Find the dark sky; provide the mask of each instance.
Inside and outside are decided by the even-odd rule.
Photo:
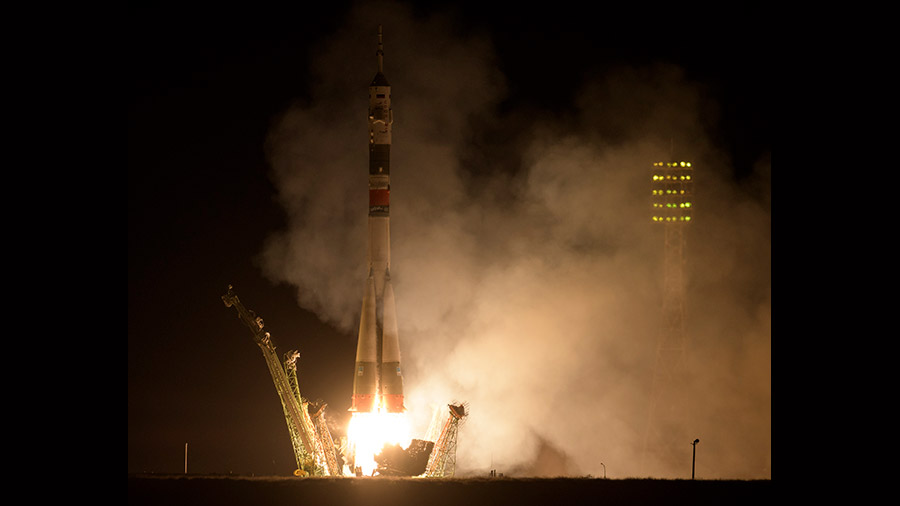
[[[332,1],[332,7],[310,11],[299,8],[252,14],[194,10],[177,13],[131,8],[127,38],[128,114],[128,472],[182,472],[185,442],[190,446],[190,471],[200,473],[287,474],[293,469],[293,457],[281,408],[262,355],[232,308],[226,308],[219,298],[232,283],[244,304],[264,318],[279,352],[300,349],[300,385],[305,397],[325,400],[337,422],[347,421],[356,332],[341,329],[298,305],[295,286],[271,281],[262,271],[260,256],[267,238],[289,226],[264,149],[266,135],[292,104],[309,103],[316,76],[311,67],[323,41],[343,29],[352,4]],[[513,111],[540,111],[561,119],[573,113],[580,85],[612,68],[670,63],[683,68],[689,80],[699,82],[719,106],[705,133],[732,161],[732,179],[741,183],[771,148],[768,49],[739,45],[741,34],[728,34],[727,24],[712,31],[696,24],[686,37],[644,35],[630,29],[643,25],[585,13],[511,13],[464,2],[456,4],[453,32],[441,38],[489,32],[496,55],[495,63],[506,79],[506,95],[496,109],[511,118]],[[360,92],[345,99],[359,101],[359,118],[364,128],[365,92],[374,67],[366,65],[347,78],[359,82]],[[416,5],[412,12],[422,18],[447,8]],[[385,26],[387,69],[391,67],[391,26]],[[371,19],[372,34],[356,35],[372,42],[379,19]],[[499,159],[505,151],[496,145],[484,151]],[[359,167],[359,186],[366,185],[365,166]],[[656,34],[665,33],[665,24],[655,24]],[[403,82],[392,81],[396,94]],[[503,162],[515,167],[518,158]]]

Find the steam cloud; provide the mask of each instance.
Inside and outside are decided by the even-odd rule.
[[[423,435],[434,405],[466,400],[471,412],[460,432],[457,474],[495,469],[512,474],[689,477],[692,439],[699,436],[697,476],[707,478],[770,478],[770,217],[767,191],[734,184],[730,162],[704,134],[712,112],[700,86],[687,80],[680,68],[665,65],[616,69],[592,79],[580,92],[575,114],[565,119],[539,115],[534,109],[497,112],[507,90],[488,37],[475,33],[460,35],[448,16],[417,17],[403,5],[367,3],[351,11],[345,26],[319,47],[313,70],[317,79],[308,102],[294,104],[272,130],[266,146],[281,201],[289,216],[289,229],[271,238],[262,255],[267,276],[296,285],[299,304],[355,337],[365,276],[366,226],[366,87],[375,70],[375,23],[385,26],[385,70],[393,87],[392,262],[408,407]],[[691,416],[671,434],[685,439],[683,461],[643,460],[642,448],[660,319],[663,253],[662,230],[649,221],[649,170],[653,161],[669,159],[672,144],[695,164],[697,204],[686,247],[690,385],[683,399]],[[769,160],[761,160],[753,179],[768,188]]]

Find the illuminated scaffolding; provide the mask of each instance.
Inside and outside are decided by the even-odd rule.
[[[323,441],[332,443],[327,450],[333,455],[333,441],[329,433],[326,437],[321,437],[309,414],[307,401],[301,397],[296,372],[296,361],[300,353],[294,350],[284,354],[284,366],[279,361],[269,332],[264,329],[263,319],[244,306],[234,291],[232,286],[228,284],[228,291],[220,297],[227,307],[235,307],[239,317],[250,330],[256,343],[261,349],[276,388],[277,393],[282,405],[296,459],[297,467],[293,474],[297,476],[316,476],[341,475],[334,458],[329,459]],[[327,432],[327,424],[321,427]]]
[[[685,328],[685,232],[692,219],[693,211],[693,167],[690,161],[654,162],[651,172],[652,222],[662,225],[664,238],[662,293],[662,314],[654,366],[647,426],[644,441],[644,456],[645,464],[651,445],[659,460],[666,460],[665,447],[679,441],[678,435],[669,433],[668,428],[679,421],[678,410],[681,404],[678,399],[683,378],[683,370],[688,340]]]
[[[455,405],[448,405],[449,415],[435,443],[427,464],[424,476],[429,477],[451,477],[455,476],[458,433],[459,426],[468,414],[467,403]]]

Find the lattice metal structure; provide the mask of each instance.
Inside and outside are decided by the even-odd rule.
[[[458,432],[460,425],[468,413],[467,405],[449,405],[449,415],[435,444],[426,466],[425,477],[451,477],[455,475]]]
[[[320,417],[324,423],[324,411],[325,405],[318,406],[314,415],[309,414],[309,401],[303,398],[300,393],[297,377],[297,361],[300,355],[299,351],[291,350],[284,355],[284,369],[293,394],[301,408],[302,425],[306,432],[304,440],[308,439],[314,447],[309,452],[316,464],[315,475],[326,475],[333,476],[343,474],[338,466],[334,453],[334,444],[326,424],[317,422]]]
[[[235,307],[239,317],[249,328],[265,359],[282,405],[297,463],[297,470],[293,473],[298,476],[317,475],[325,475],[329,473],[324,454],[316,436],[315,429],[300,395],[296,379],[296,368],[286,370],[279,361],[269,332],[265,331],[263,319],[244,307],[230,285],[226,294],[221,297],[227,307]],[[293,384],[289,377],[289,371],[293,376]],[[296,355],[290,362],[295,365]]]
[[[662,293],[662,312],[653,373],[653,379],[647,426],[644,441],[644,458],[647,458],[648,446],[653,445],[656,451],[670,443],[676,442],[677,436],[665,432],[678,418],[680,387],[682,383],[688,340],[685,327],[686,298],[685,293],[685,233],[693,217],[694,179],[692,162],[687,161],[654,162],[651,173],[652,221],[662,226],[664,239]]]
[[[296,425],[291,420],[289,413],[289,407],[284,409],[288,429],[297,464],[297,469],[294,474],[300,475],[300,470],[310,474],[311,468],[314,460],[310,452],[306,448],[303,443],[303,438]],[[301,409],[305,409],[299,391],[299,387],[296,375],[296,360],[299,355],[298,351],[290,351],[284,355],[284,367],[291,393],[301,407]]]
[[[312,416],[319,442],[323,450],[328,471],[329,476],[342,476],[343,472],[337,458],[337,449],[335,446],[334,441],[327,424],[324,414],[327,404],[322,403]]]

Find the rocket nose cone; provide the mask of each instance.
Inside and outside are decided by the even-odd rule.
[[[370,87],[376,87],[374,86],[385,87],[389,87],[390,85],[386,78],[382,72],[378,72],[374,77],[371,83],[370,82]]]

